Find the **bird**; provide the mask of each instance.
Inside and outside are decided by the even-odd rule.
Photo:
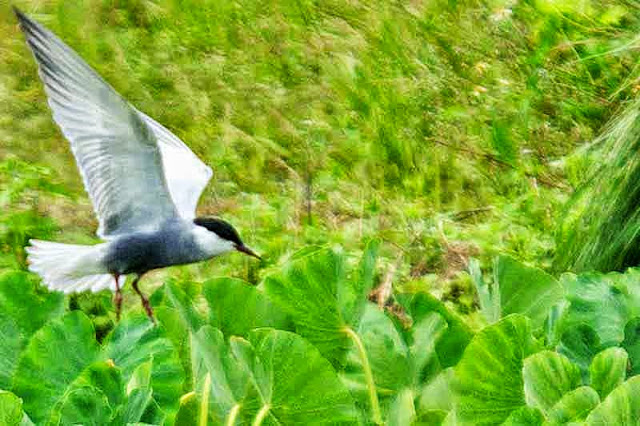
[[[235,228],[225,220],[215,217],[196,217],[197,203],[213,172],[180,139],[163,126],[130,104],[75,52],[52,32],[14,7],[14,11],[27,43],[37,63],[53,118],[68,141],[99,223],[97,235],[103,242],[92,245],[77,245],[31,239],[26,250],[29,269],[39,275],[47,289],[69,293],[109,289],[114,292],[115,318],[120,319],[123,298],[122,289],[128,276],[133,276],[131,285],[139,297],[148,317],[155,323],[152,307],[138,285],[143,275],[149,271],[169,266],[200,262],[235,250],[261,260],[256,253],[244,244]]]

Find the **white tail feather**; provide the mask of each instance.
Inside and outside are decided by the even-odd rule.
[[[80,292],[88,290],[95,292],[105,289],[115,290],[115,280],[106,270],[101,261],[105,252],[106,244],[100,244],[91,246],[66,244],[37,240],[30,240],[30,247],[25,248],[28,254],[29,269],[42,277],[44,283],[49,289],[60,291],[65,293]],[[120,278],[120,285],[124,284],[125,277]]]

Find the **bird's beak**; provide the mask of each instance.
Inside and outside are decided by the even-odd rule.
[[[236,246],[236,248],[237,250],[250,256],[252,256],[260,260],[262,260],[262,258],[245,245],[238,245],[240,246]]]

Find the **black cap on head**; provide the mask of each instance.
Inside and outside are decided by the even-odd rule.
[[[239,246],[244,246],[237,232],[232,225],[222,219],[205,217],[199,217],[194,219],[194,223],[199,226],[201,226],[212,232],[216,234],[221,238],[232,242]]]

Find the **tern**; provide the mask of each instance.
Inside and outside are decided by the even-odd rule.
[[[137,285],[146,272],[164,267],[198,262],[235,250],[254,257],[261,258],[245,245],[232,225],[220,218],[196,217],[195,213],[199,197],[212,176],[212,171],[174,134],[127,102],[68,46],[46,28],[13,8],[37,63],[53,118],[69,142],[99,223],[97,234],[104,242],[91,246],[65,244],[32,239],[27,250],[30,270],[40,275],[49,289],[68,293],[109,289],[115,293],[116,318],[120,318],[123,286],[127,276],[133,275],[132,287],[140,297],[147,316],[155,322],[150,304]]]

